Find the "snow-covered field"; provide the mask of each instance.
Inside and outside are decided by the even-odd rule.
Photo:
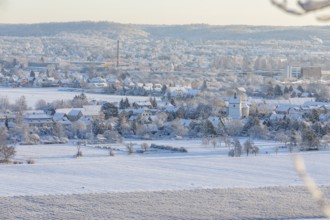
[[[77,95],[81,94],[81,92],[66,90],[61,89],[57,88],[0,88],[0,96],[4,97],[8,97],[9,101],[13,103],[17,99],[24,95],[27,101],[28,107],[34,108],[38,100],[43,99],[47,102],[51,102],[57,100],[71,100]],[[121,99],[127,97],[125,96],[111,95],[91,93],[85,93],[89,101],[90,100],[95,100],[99,101],[99,100],[111,102],[119,102]],[[150,99],[144,96],[127,96],[130,102],[141,101],[146,101]]]
[[[80,158],[72,158],[76,151],[74,144],[58,145],[17,146],[17,153],[16,160],[23,161],[30,159],[34,160],[36,164],[6,165],[0,166],[0,178],[7,181],[0,181],[0,196],[39,195],[85,193],[126,192],[199,189],[240,187],[241,188],[250,188],[270,186],[292,186],[303,185],[294,170],[291,154],[282,152],[277,155],[269,150],[269,143],[263,142],[256,142],[262,149],[260,155],[247,157],[233,158],[226,156],[228,150],[223,147],[202,146],[200,140],[179,140],[174,141],[155,141],[159,143],[174,146],[181,146],[187,149],[188,153],[151,152],[144,154],[127,155],[124,145],[116,144],[111,146],[118,149],[115,157],[108,157],[108,150],[89,147],[83,147],[82,151],[84,156]],[[329,151],[320,151],[318,152],[302,153],[308,170],[319,185],[330,185],[330,174]],[[139,142],[131,141],[138,144],[134,148],[139,149]]]
[[[253,188],[243,189],[239,188],[227,189],[208,189],[173,191],[143,192],[119,193],[89,194],[61,195],[51,196],[28,196],[0,198],[0,205],[1,209],[0,218],[5,219],[99,219],[134,219],[138,220],[143,219],[160,219],[164,220],[185,219],[195,220],[200,219],[220,220],[247,219],[276,219],[287,220],[291,219],[300,220],[306,220],[319,219],[323,216],[316,204],[312,201],[309,193],[302,187],[269,187],[265,188]],[[326,196],[330,196],[330,187],[323,187]]]
[[[186,148],[189,153],[174,153],[155,151],[150,149],[149,153],[128,155],[123,144],[112,144],[116,154],[113,158],[108,156],[108,150],[89,146],[82,147],[83,157],[75,159],[76,147],[72,142],[65,145],[53,145],[17,146],[16,161],[34,160],[36,164],[13,164],[0,166],[0,203],[3,208],[0,214],[0,219],[295,219],[299,218],[318,219],[323,218],[322,214],[294,170],[293,166],[292,155],[283,151],[276,155],[271,149],[279,143],[259,141],[254,142],[261,148],[260,155],[236,158],[226,156],[228,150],[223,147],[202,146],[200,140],[166,140],[148,142]],[[330,174],[329,151],[301,153],[305,160],[308,171],[318,184],[322,186],[326,196],[330,196]],[[127,140],[126,143],[132,142],[137,150],[143,141]]]

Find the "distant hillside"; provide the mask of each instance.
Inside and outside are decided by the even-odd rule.
[[[194,25],[135,25],[121,24],[109,22],[91,22],[85,21],[83,22],[49,23],[33,24],[19,24],[15,25],[9,24],[0,24],[0,36],[52,36],[63,33],[90,34],[101,34],[108,37],[116,39],[121,37],[138,38],[148,38],[157,39],[170,38],[190,40],[245,40],[249,39],[260,40],[268,40],[272,39],[281,40],[301,40],[310,39],[311,36],[316,36],[326,41],[330,41],[330,26],[316,26],[294,27],[251,26],[236,25],[232,26],[216,26],[200,24]]]
[[[134,25],[126,25],[109,22],[94,22],[84,21],[82,22],[76,22],[54,23],[26,24],[0,24],[0,36],[20,36],[18,37],[27,36],[36,36],[34,37],[43,36],[52,36],[63,33],[89,34],[98,33],[114,38],[119,38],[117,37],[123,35],[127,36],[144,37],[147,35],[141,29],[137,29]]]
[[[222,26],[200,25],[183,25],[181,26],[145,26],[144,31],[148,32],[150,37],[160,38],[165,37],[180,38],[190,40],[248,40],[246,39],[265,40],[275,39],[278,40],[299,40],[310,39],[310,36],[316,36],[325,40],[330,40],[330,26],[317,26],[295,27],[283,27],[261,26]]]

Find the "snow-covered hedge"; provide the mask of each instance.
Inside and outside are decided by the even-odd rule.
[[[185,149],[187,148],[181,147],[174,147],[162,145],[151,144],[150,147],[151,148],[155,149],[166,150],[174,152],[179,152],[186,153],[189,152]]]

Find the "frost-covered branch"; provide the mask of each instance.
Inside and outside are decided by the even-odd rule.
[[[289,0],[271,0],[271,3],[275,6],[284,11],[290,14],[297,15],[304,15],[308,13],[317,11],[322,10],[328,7],[330,7],[330,0],[301,0],[297,1],[297,8],[293,8],[289,6],[288,1]],[[315,17],[320,21],[328,21],[330,20],[330,16],[328,15],[323,15]]]
[[[319,205],[323,212],[326,217],[330,219],[330,208],[325,199],[322,192],[321,191],[317,186],[314,180],[307,174],[304,163],[303,159],[300,156],[296,155],[294,157],[295,167],[299,176],[301,177],[311,194],[312,194],[313,198],[318,205]]]

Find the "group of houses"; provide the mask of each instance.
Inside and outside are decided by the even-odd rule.
[[[80,108],[59,108],[51,113],[47,113],[42,110],[25,111],[23,115],[19,117],[14,113],[8,111],[0,114],[0,127],[14,128],[18,121],[32,127],[42,128],[43,127],[50,127],[59,124],[66,128],[70,129],[75,122],[79,122],[89,126],[93,125],[95,120],[101,120],[105,121],[108,114],[108,118],[114,117],[119,119],[125,117],[127,123],[131,125],[135,123],[146,126],[152,134],[161,134],[159,123],[162,113],[168,115],[174,115],[177,120],[185,129],[189,129],[193,123],[199,123],[200,117],[195,119],[182,117],[178,112],[183,110],[181,108],[174,105],[167,101],[158,101],[156,106],[152,103],[152,99],[149,101],[134,102],[130,107],[124,108],[120,108],[120,103],[110,103],[115,112],[109,115],[104,108],[104,104],[84,105]],[[302,119],[305,115],[314,111],[319,115],[321,120],[328,120],[330,111],[330,105],[327,103],[316,102],[311,98],[294,98],[287,100],[260,100],[256,103],[256,108],[261,110],[268,107],[269,117],[270,120],[277,120],[285,118]],[[251,105],[254,101],[248,100],[243,100],[240,96],[235,94],[233,97],[227,99],[227,116],[221,115],[221,117],[226,117],[226,121],[231,120],[240,120],[249,117]],[[219,116],[209,115],[207,119],[215,128],[221,126],[223,121]],[[118,127],[118,123],[121,123],[121,120],[111,120],[111,128]],[[171,121],[163,121],[162,126],[166,125],[170,126]],[[163,130],[168,136],[170,132],[167,130]]]

